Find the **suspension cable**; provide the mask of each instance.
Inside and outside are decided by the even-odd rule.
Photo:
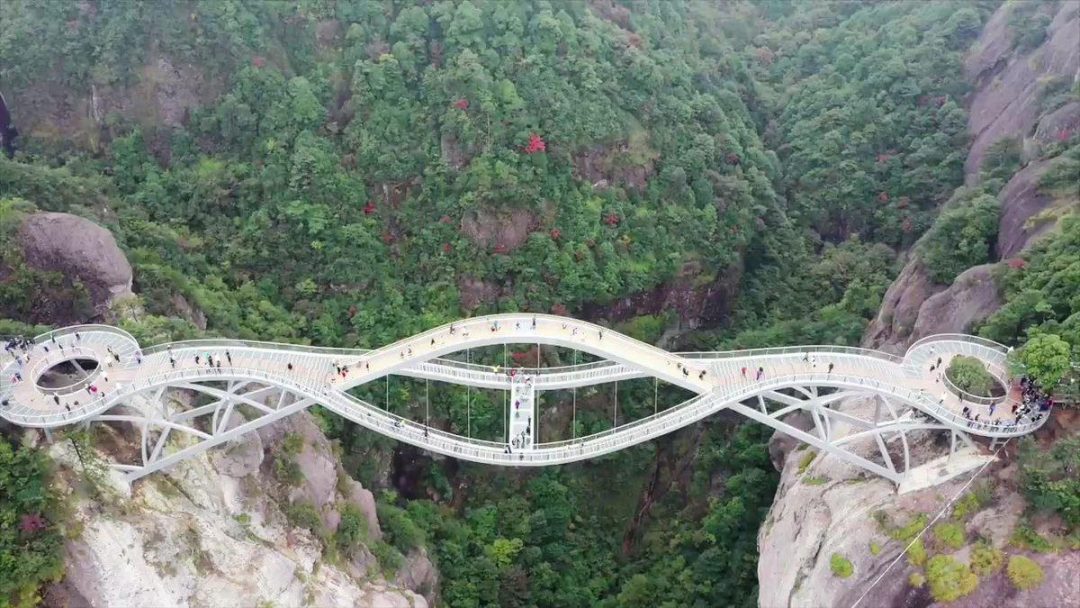
[[[572,388],[573,419],[572,420],[572,439],[576,439],[576,382]],[[578,356],[578,351],[574,348],[574,366],[578,365],[577,364]]]
[[[430,427],[430,379],[425,379],[426,386],[425,397],[425,426]]]
[[[618,400],[618,382],[617,379],[614,383],[614,406],[613,429],[617,427]]]
[[[467,437],[471,439],[471,385],[467,385]],[[470,349],[467,348],[466,350],[467,362],[466,360],[467,365],[470,364]]]
[[[504,441],[509,442],[510,440],[508,433],[508,401],[509,391],[503,389],[504,399],[504,415],[503,419],[504,433],[503,432]],[[509,375],[508,360],[508,345],[504,342],[504,360],[503,371]]]

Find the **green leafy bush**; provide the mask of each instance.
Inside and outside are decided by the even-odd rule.
[[[1009,558],[1007,569],[1008,576],[1013,585],[1020,590],[1027,590],[1038,586],[1043,582],[1045,575],[1040,565],[1033,560],[1024,556],[1014,555]]]
[[[972,550],[970,564],[972,571],[977,575],[981,577],[987,577],[999,571],[1004,563],[1004,553],[988,543],[980,542],[974,546]]]
[[[833,553],[830,559],[830,567],[833,575],[842,578],[849,578],[854,572],[854,568],[852,563],[845,557],[841,553]]]
[[[993,495],[993,486],[988,483],[976,483],[971,490],[967,492],[954,504],[953,513],[953,518],[957,521],[963,521],[972,515],[978,512],[988,505],[992,499]]]
[[[369,537],[369,531],[367,519],[358,507],[350,503],[345,505],[340,512],[340,519],[337,529],[334,534],[334,540],[340,550],[347,555],[352,555],[357,548],[366,543]]]
[[[798,470],[798,474],[802,475],[806,471],[816,458],[817,454],[815,451],[807,451],[801,458],[799,462]]]
[[[1075,435],[1058,439],[1048,452],[1042,449],[1030,438],[1025,438],[1021,443],[1019,454],[1020,485],[1025,496],[1035,509],[1058,514],[1072,530],[1080,529],[1080,477],[1076,474],[1080,465],[1080,436]]]
[[[908,549],[907,556],[909,563],[913,566],[921,568],[925,565],[928,556],[925,547],[921,538],[913,543],[911,545]]]
[[[412,520],[406,511],[396,506],[379,501],[377,505],[377,515],[386,540],[402,553],[406,554],[411,550],[422,545],[424,541],[424,532]]]
[[[931,558],[927,565],[926,575],[930,586],[931,594],[936,601],[945,602],[954,601],[971,593],[978,586],[978,578],[967,565],[946,555],[938,555]]]
[[[987,371],[985,365],[978,358],[958,355],[951,360],[946,370],[946,374],[956,387],[968,393],[985,397],[991,396],[993,390],[997,383],[993,376]]]
[[[962,547],[966,544],[966,534],[963,524],[955,523],[940,523],[934,526],[933,531],[934,536],[937,543],[945,547],[953,549],[958,549]]]
[[[310,530],[318,535],[322,533],[322,521],[319,512],[312,503],[303,501],[298,501],[290,504],[286,509],[285,514],[287,519],[292,526]]]
[[[908,582],[909,580],[909,585],[915,588],[920,588],[924,586],[926,582],[925,576],[920,572],[913,572],[909,575]]]

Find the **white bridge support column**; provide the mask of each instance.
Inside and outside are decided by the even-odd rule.
[[[537,435],[537,421],[535,417],[535,401],[537,393],[530,378],[518,376],[514,380],[511,385],[510,401],[508,411],[509,442],[511,449],[515,451],[532,449]]]

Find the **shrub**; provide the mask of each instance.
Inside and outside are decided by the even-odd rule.
[[[993,489],[989,483],[981,483],[974,486],[972,490],[966,493],[954,504],[953,517],[956,521],[962,521],[981,510],[991,501]]]
[[[830,565],[833,575],[842,578],[849,578],[854,572],[853,564],[841,554],[835,552],[830,559]]]
[[[877,556],[881,553],[882,547],[879,543],[875,542],[870,542],[870,551],[873,556]]]
[[[298,463],[294,457],[287,453],[281,453],[276,455],[274,462],[275,473],[279,480],[289,486],[298,486],[303,480],[303,475]]]
[[[933,532],[936,540],[939,544],[954,550],[961,548],[966,544],[966,533],[963,525],[955,523],[941,523],[934,526]]]
[[[1042,450],[1031,440],[1022,441],[1019,455],[1021,478],[1021,487],[1025,496],[1036,509],[1055,513],[1061,517],[1072,530],[1080,529],[1080,477],[1075,473],[1080,461],[1080,435],[1058,440],[1048,452]]]
[[[298,454],[302,449],[304,444],[303,437],[297,433],[288,433],[284,439],[282,445],[282,451],[287,454],[294,456]]]
[[[1052,553],[1057,551],[1059,547],[1055,545],[1052,541],[1045,538],[1026,523],[1022,523],[1015,530],[1009,542],[1016,547],[1031,550],[1040,553]]]
[[[910,564],[916,567],[922,567],[925,565],[927,558],[927,553],[921,538],[920,540],[915,541],[908,550],[908,560]]]
[[[890,536],[898,541],[906,543],[911,541],[921,531],[925,528],[928,522],[928,518],[926,514],[919,514],[916,515],[904,526],[890,530]]]
[[[367,520],[359,508],[351,504],[346,504],[342,510],[339,524],[334,536],[335,543],[346,555],[350,555],[362,544],[367,541],[369,532]]]
[[[931,594],[936,601],[945,602],[950,602],[965,596],[972,592],[978,586],[978,578],[967,565],[946,555],[937,555],[930,559],[927,566],[927,579],[930,585]]]
[[[802,481],[805,484],[813,486],[817,486],[822,485],[831,480],[825,476],[808,476],[802,479]]]
[[[1024,556],[1017,555],[1010,557],[1007,568],[1008,577],[1013,584],[1017,589],[1024,590],[1033,588],[1039,585],[1043,582],[1045,575],[1040,565],[1036,562]]]
[[[908,581],[910,585],[915,588],[921,588],[925,584],[926,580],[925,576],[919,572],[914,572],[910,574]]]
[[[320,514],[313,504],[307,502],[299,501],[291,504],[287,507],[285,514],[287,519],[292,526],[296,527],[305,528],[319,535],[322,530],[322,524]]]
[[[980,396],[990,396],[996,384],[996,380],[989,373],[982,362],[978,358],[963,356],[956,356],[951,361],[946,371],[946,375],[953,383],[958,388],[969,393]]]
[[[371,552],[376,558],[380,565],[387,573],[392,575],[401,567],[404,562],[404,557],[397,549],[385,542],[379,541],[370,547]]]
[[[816,457],[817,453],[812,451],[810,451],[804,454],[799,463],[798,474],[803,474],[809,467],[812,463]]]
[[[380,502],[377,506],[377,514],[387,541],[404,554],[421,545],[424,540],[424,533],[411,519],[406,511],[398,507]]]
[[[971,568],[974,573],[981,577],[989,576],[999,571],[1004,563],[1004,556],[1003,552],[986,543],[979,543],[972,549],[971,560]]]

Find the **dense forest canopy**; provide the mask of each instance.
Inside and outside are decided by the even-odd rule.
[[[467,314],[527,310],[596,317],[650,342],[675,329],[676,346],[711,348],[813,343],[857,344],[905,254],[922,255],[934,281],[946,284],[970,265],[991,261],[998,217],[997,193],[1018,163],[1015,152],[1001,145],[978,187],[961,188],[968,140],[961,61],[997,1],[915,2],[484,1],[174,0],[150,3],[9,1],[0,35],[0,81],[16,122],[35,111],[32,99],[62,98],[72,111],[43,120],[55,127],[22,135],[15,158],[0,160],[0,291],[4,333],[88,315],[85,287],[27,266],[13,236],[24,217],[38,209],[82,214],[108,226],[133,264],[136,294],[119,322],[145,343],[209,334],[361,347],[377,346]],[[700,429],[587,464],[519,476],[425,461],[414,496],[385,492],[378,513],[389,533],[376,555],[389,568],[414,546],[429,546],[442,574],[441,596],[448,606],[755,606],[757,534],[777,485],[764,428],[711,420]],[[980,331],[1017,346],[1033,334],[1061,336],[1075,352],[1079,345],[1076,222],[1009,268],[1004,277],[1007,303]],[[387,486],[377,471],[397,447],[330,415],[319,415],[349,471],[370,487]],[[702,315],[637,304],[675,288],[719,295]],[[433,399],[439,425],[461,432],[466,400],[447,389]],[[592,394],[574,432],[592,432],[610,425],[608,397]],[[493,396],[472,396],[477,433],[496,436],[502,425]],[[652,412],[651,387],[628,385],[619,403],[629,417]],[[415,414],[421,394],[417,384],[395,379],[392,401],[400,413]],[[1077,158],[1075,145],[1046,183],[1065,188]],[[1027,35],[1047,24],[1025,13],[1015,26]],[[356,541],[345,530],[334,544],[346,552]],[[144,86],[169,80],[166,100]],[[638,502],[645,486],[651,488],[647,513]],[[568,355],[543,352],[548,364]]]

